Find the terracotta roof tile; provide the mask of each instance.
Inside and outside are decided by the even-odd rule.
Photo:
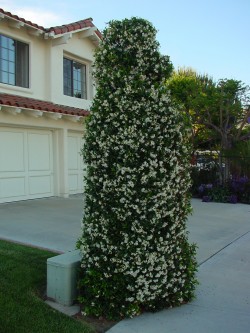
[[[84,109],[76,108],[63,105],[56,104],[51,102],[43,101],[25,97],[20,96],[1,93],[0,94],[0,105],[11,106],[15,107],[31,109],[58,113],[73,115],[81,116],[85,116],[89,115],[89,111],[88,111]]]
[[[83,20],[60,26],[50,27],[52,28],[45,29],[47,33],[52,32],[53,32],[56,34],[61,34],[66,33],[71,31],[80,30],[87,27],[94,27],[94,25],[91,18],[90,18]],[[101,34],[97,29],[97,34],[100,38]]]
[[[0,9],[0,13],[1,13],[12,18],[22,22],[35,28],[42,30],[44,30],[44,27],[43,27],[31,22],[32,21],[25,20],[25,19],[6,11],[4,11],[1,7]]]
[[[4,14],[4,15],[22,22],[37,29],[41,30],[45,33],[54,32],[54,34],[62,34],[73,31],[80,30],[86,27],[93,27],[95,26],[92,21],[92,18],[89,18],[75,22],[69,24],[58,26],[47,28],[42,27],[44,26],[40,26],[30,21],[13,14],[9,12],[5,11],[1,8],[0,9],[0,13]],[[102,33],[98,30],[95,31],[96,35],[100,38],[102,38]]]

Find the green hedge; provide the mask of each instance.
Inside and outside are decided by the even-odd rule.
[[[156,30],[148,21],[137,18],[120,21],[112,21],[103,33],[103,40],[95,55],[95,77],[98,83],[97,92],[87,124],[83,156],[87,166],[85,212],[83,219],[82,235],[77,243],[82,253],[82,277],[79,283],[81,290],[80,300],[86,314],[111,318],[130,317],[137,315],[145,310],[155,310],[177,305],[192,299],[196,283],[195,273],[197,265],[195,257],[195,246],[188,244],[185,222],[190,211],[190,199],[188,192],[190,185],[187,130],[179,112],[173,106],[165,86],[165,81],[173,69],[169,59],[159,53],[159,45],[155,38]]]

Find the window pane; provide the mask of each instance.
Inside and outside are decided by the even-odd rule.
[[[81,70],[82,65],[76,62],[73,63],[74,69],[75,70]]]
[[[13,51],[9,51],[8,56],[9,61],[15,62],[15,52]]]
[[[68,77],[72,76],[71,75],[71,61],[68,59],[64,58],[63,67],[64,65],[64,75],[66,75]]]
[[[6,72],[1,72],[1,82],[4,83],[8,84],[8,73]]]
[[[17,53],[16,60],[16,85],[27,88],[29,85],[29,48],[27,44],[20,42],[16,42],[16,55]]]
[[[71,80],[67,79],[69,80],[64,80],[64,94],[70,96],[72,96],[71,87]]]
[[[87,88],[86,73],[86,66],[83,66],[82,71],[82,94],[84,99],[87,99]]]
[[[8,61],[4,60],[2,61],[1,62],[1,70],[7,72],[8,72]]]
[[[16,44],[15,40],[11,39],[12,38],[7,38],[8,40],[8,49],[14,51],[15,49],[15,44]]]
[[[15,64],[13,62],[9,62],[9,73],[10,73],[14,74],[15,72]]]
[[[72,81],[71,66],[72,61],[68,59],[64,58],[63,61],[63,66],[64,86],[64,94],[70,96],[72,96]]]
[[[9,78],[8,83],[11,85],[15,85],[15,75],[13,74],[9,74]]]
[[[7,37],[2,35],[0,35],[0,80],[2,83],[11,84],[11,85],[15,84],[15,76],[13,80],[13,78],[14,72],[15,74],[15,69],[14,67],[13,69],[13,64],[15,68],[15,64],[16,63],[10,62],[10,57],[13,58],[13,54],[14,52],[12,49],[13,41],[14,43],[13,39]],[[12,73],[12,76],[8,75]]]
[[[8,44],[10,44],[8,42],[9,38],[4,36],[1,36],[1,46],[7,48],[8,48]]]
[[[74,80],[74,89],[76,89],[76,90],[80,88],[81,88],[81,82],[80,82],[76,80]]]
[[[1,51],[1,58],[5,60],[8,60],[9,56],[8,50],[6,48],[2,48]]]
[[[86,86],[85,74],[85,70],[86,66],[84,64],[74,63],[74,68],[73,72],[74,78],[74,95],[79,98],[86,98],[86,89],[85,84]]]

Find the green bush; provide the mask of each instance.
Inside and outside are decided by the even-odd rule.
[[[233,186],[230,187],[232,192],[236,194],[234,195],[237,195],[238,201],[242,203],[250,204],[250,180],[247,178],[249,177],[240,177],[238,180],[233,182]]]
[[[175,305],[179,305],[193,298],[196,282],[195,274],[197,266],[195,258],[195,245],[189,245],[185,223],[191,210],[188,192],[190,185],[187,130],[180,113],[173,106],[165,86],[165,81],[173,69],[168,57],[160,55],[156,38],[156,30],[149,22],[138,18],[120,21],[112,21],[103,33],[103,40],[95,55],[95,77],[98,83],[96,94],[86,128],[85,144],[83,154],[87,169],[85,196],[85,214],[83,218],[82,235],[77,242],[82,254],[82,277],[79,283],[81,290],[80,300],[86,314],[111,318],[135,316],[145,310],[156,310]]]
[[[217,202],[225,203],[229,201],[230,193],[230,192],[227,186],[216,186],[209,190],[208,194],[211,198],[212,201]]]
[[[243,203],[250,204],[250,182],[247,184],[246,185],[245,190],[243,194],[242,193],[241,202]]]
[[[191,178],[192,182],[191,191],[193,197],[199,197],[200,195],[199,188],[201,184],[213,184],[217,182],[218,178],[217,168],[215,167],[212,168],[208,170],[206,168],[205,170],[201,169],[201,170],[194,166],[192,166],[191,173]]]

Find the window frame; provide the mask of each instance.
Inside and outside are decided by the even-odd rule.
[[[0,83],[8,85],[14,87],[26,88],[30,88],[30,44],[28,43],[4,34],[0,33]],[[4,46],[3,39],[6,38],[6,46]],[[13,43],[13,49],[11,49],[9,43]],[[13,52],[12,59],[11,58],[11,52]],[[4,66],[5,66],[9,69],[5,70]],[[7,79],[4,79],[4,74],[5,74]],[[13,81],[11,80],[11,76],[13,77]],[[11,64],[13,69],[11,70]]]
[[[89,95],[89,90],[88,83],[89,79],[88,74],[88,68],[89,68],[88,64],[84,61],[71,56],[64,53],[63,58],[63,94],[66,96],[82,99],[87,100]],[[80,64],[80,67],[81,73],[74,71],[74,66],[79,66]],[[67,62],[71,66],[67,69],[68,73],[65,71],[66,67],[65,63]],[[75,78],[75,74],[78,74],[78,78]],[[81,79],[79,81],[79,75],[81,75]],[[65,80],[69,81],[67,85],[65,81]],[[77,94],[81,94],[78,97]]]

